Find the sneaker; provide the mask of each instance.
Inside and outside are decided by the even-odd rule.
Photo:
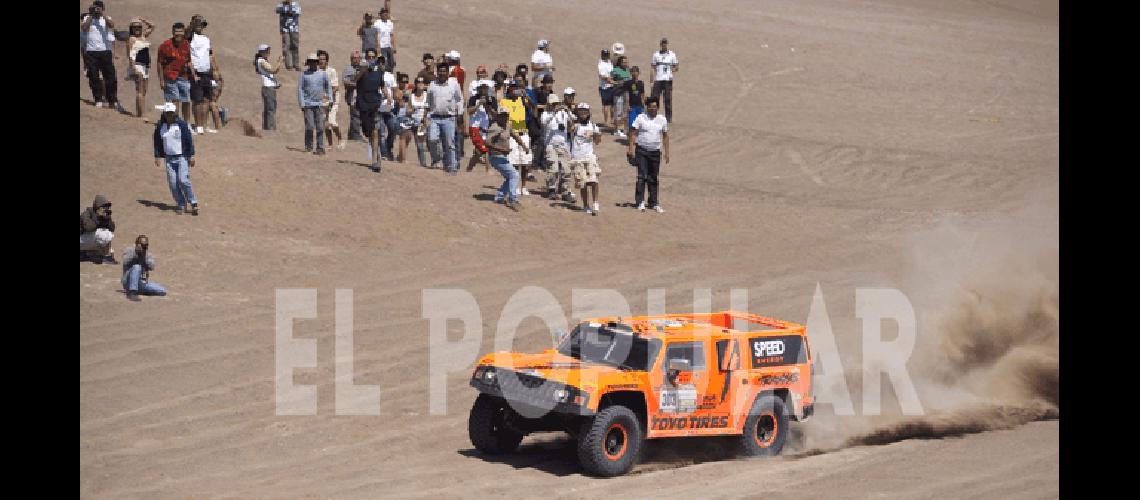
[[[598,202],[594,202],[592,207],[594,212],[597,213],[599,210],[600,212],[600,203]]]
[[[121,105],[118,101],[114,104],[114,108],[117,112],[126,114],[127,112]]]
[[[566,192],[563,196],[562,198],[564,202],[571,203],[575,203],[576,201],[576,196],[571,192]]]
[[[658,213],[663,213],[666,211],[659,205],[652,208]]]
[[[507,200],[505,203],[507,207],[508,208],[516,212],[520,212],[520,204],[516,201]]]
[[[141,300],[140,296],[139,296],[138,292],[131,291],[127,291],[126,294],[127,299],[134,302],[140,302]]]
[[[192,206],[191,212],[193,216],[198,216],[199,214],[199,207],[197,203],[193,203]]]
[[[182,215],[184,212],[184,208],[180,206],[175,208],[175,214],[178,215]]]
[[[595,212],[590,208],[585,208],[585,213],[588,215],[595,215]]]
[[[378,173],[381,171],[381,167],[379,163],[380,162],[373,162],[371,166],[371,170],[374,172]]]
[[[207,128],[206,127],[205,132],[214,134],[218,133],[218,130],[211,128]]]
[[[521,195],[526,196],[530,196],[531,194],[528,189],[524,188],[522,188],[521,191]]]
[[[494,203],[502,203],[504,202],[504,198],[501,196],[497,194],[496,195],[493,199]]]
[[[104,103],[102,102],[96,102],[95,105],[96,108],[102,108],[104,107]]]
[[[204,134],[205,132],[203,127],[201,126],[197,126],[196,129],[196,133],[199,135]]]
[[[642,202],[638,204],[637,209],[640,211],[645,211],[646,207],[644,202]]]
[[[616,137],[621,138],[627,138],[627,135],[623,132],[620,130],[616,130],[614,134]]]
[[[341,140],[338,145],[337,148],[339,150],[345,150],[347,144],[345,140]]]
[[[312,153],[313,151],[314,150],[310,147],[308,147],[304,149],[304,152],[308,153]]]

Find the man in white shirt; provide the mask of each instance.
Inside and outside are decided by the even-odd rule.
[[[548,74],[553,75],[554,67],[552,57],[549,51],[549,41],[544,39],[538,41],[538,48],[532,55],[531,59],[532,87],[538,87],[542,77]]]
[[[427,112],[429,113],[430,125],[427,135],[429,147],[440,152],[432,156],[442,159],[445,168],[449,175],[456,175],[458,170],[458,158],[455,151],[456,125],[456,120],[462,109],[462,90],[456,81],[448,78],[450,68],[446,62],[439,62],[437,66],[437,79],[430,84],[427,90]]]
[[[658,203],[658,178],[661,156],[663,151],[665,164],[669,162],[668,119],[659,114],[659,98],[654,96],[646,99],[646,112],[638,115],[631,126],[627,156],[636,163],[638,170],[635,195],[635,202],[639,211],[644,211],[646,207],[643,195],[647,188],[649,208],[663,214],[664,210]]]
[[[551,94],[548,98],[546,109],[542,112],[540,120],[543,130],[544,137],[542,142],[545,146],[546,150],[545,158],[550,161],[547,180],[547,197],[553,199],[561,196],[563,200],[571,203],[575,201],[569,187],[570,173],[570,146],[568,136],[570,126],[574,119],[573,115],[562,105],[561,100],[557,94]]]
[[[395,44],[394,23],[390,18],[389,8],[385,7],[380,9],[379,14],[380,18],[374,21],[373,26],[377,34],[379,42],[380,54],[386,62],[386,72],[392,72],[395,66],[395,61],[394,57],[396,53]]]
[[[190,43],[191,64],[194,74],[191,83],[190,92],[195,133],[202,135],[205,131],[203,125],[207,120],[210,109],[210,100],[213,95],[214,67],[214,58],[210,39],[202,32],[208,24],[206,20],[196,14],[191,21],[191,30],[193,34]],[[210,129],[211,133],[216,133],[216,129]]]
[[[611,74],[614,66],[610,60],[610,50],[603,47],[598,65],[599,90],[603,111],[603,119],[601,123],[606,124],[613,122],[614,84]]]
[[[84,50],[86,58],[87,74],[94,102],[97,107],[114,107],[123,112],[117,98],[117,81],[114,63],[113,49],[114,33],[114,21],[109,17],[104,15],[101,1],[92,5],[89,9],[89,13],[81,19],[80,33],[86,33]]]
[[[672,94],[674,73],[678,71],[678,61],[675,52],[668,50],[668,41],[665,37],[660,40],[660,50],[652,55],[651,62],[651,70],[653,81],[651,96],[660,97],[664,107],[665,116],[668,121],[672,122]]]

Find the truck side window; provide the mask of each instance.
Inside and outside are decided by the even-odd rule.
[[[685,359],[689,361],[694,371],[701,371],[705,369],[705,355],[703,342],[681,342],[670,344],[667,349],[663,364],[662,362],[663,371],[668,373],[668,362],[672,359]]]

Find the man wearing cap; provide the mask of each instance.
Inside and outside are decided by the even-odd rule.
[[[463,103],[461,88],[457,82],[448,78],[449,70],[447,62],[442,62],[437,65],[436,79],[427,87],[427,109],[431,122],[428,132],[429,147],[439,150],[437,157],[441,159],[449,175],[455,175],[458,170],[458,160],[455,143],[458,136],[456,131],[457,119],[462,113]]]
[[[345,102],[349,109],[350,113],[350,123],[347,135],[348,140],[362,140],[361,127],[360,114],[355,105],[356,89],[356,78],[357,73],[360,69],[361,59],[361,51],[353,51],[350,56],[350,64],[343,72],[342,83],[345,90],[344,92]]]
[[[117,79],[114,65],[113,44],[115,39],[114,32],[114,22],[110,17],[104,15],[104,8],[102,3],[95,3],[89,9],[88,14],[81,19],[81,32],[84,43],[83,50],[89,85],[97,107],[102,107],[105,100],[107,107],[114,106],[117,110],[122,110],[117,98]]]
[[[574,119],[570,111],[562,106],[561,100],[557,94],[551,94],[548,99],[546,107],[540,118],[544,134],[542,142],[545,146],[544,158],[550,161],[547,180],[547,197],[553,199],[561,196],[563,200],[571,203],[575,201],[569,186],[569,182],[571,172],[570,163],[570,146],[568,140],[569,129]]]
[[[111,245],[114,236],[115,224],[111,216],[111,204],[104,195],[100,194],[94,198],[93,205],[82,212],[80,218],[80,259],[89,260],[101,265],[106,262],[115,263],[113,247]]]
[[[210,101],[213,94],[213,81],[221,76],[216,72],[214,55],[210,39],[202,33],[208,24],[206,20],[199,15],[194,15],[191,21],[191,31],[192,37],[188,38],[190,49],[192,77],[190,81],[190,93],[193,112],[194,130],[198,135],[205,132],[203,125],[207,120],[210,109]],[[216,134],[214,129],[209,130]]]
[[[627,157],[636,163],[638,170],[635,195],[635,200],[638,210],[644,211],[646,206],[643,196],[648,189],[648,208],[662,214],[665,210],[658,204],[658,177],[662,155],[667,165],[669,161],[668,119],[658,113],[659,97],[649,97],[646,101],[646,112],[637,116],[630,128],[630,136],[627,149]]]
[[[490,165],[504,177],[504,182],[498,190],[495,196],[495,202],[504,202],[507,207],[517,212],[520,208],[518,195],[520,182],[520,173],[513,167],[508,155],[512,154],[513,144],[521,144],[521,136],[509,125],[511,110],[501,105],[497,111],[495,120],[488,127],[486,145],[488,149],[488,158]],[[529,153],[526,146],[520,146]]]
[[[457,124],[455,134],[455,148],[457,161],[464,156],[464,138],[470,134],[465,125],[467,118],[464,108],[457,116]],[[448,61],[450,66],[449,77],[455,79],[461,91],[465,83],[465,71],[460,62],[460,54],[457,50],[453,50],[448,53]]]
[[[299,18],[302,9],[297,1],[282,0],[275,10],[279,17],[279,29],[282,36],[282,50],[286,69],[292,69],[296,71],[301,71],[300,65],[298,61],[299,55]]]
[[[191,132],[187,123],[177,116],[175,104],[168,102],[163,105],[162,119],[156,124],[153,139],[155,166],[161,166],[165,160],[168,183],[175,203],[175,213],[181,215],[187,202],[191,204],[192,215],[199,215],[198,200],[193,190],[189,177],[189,169],[195,165],[195,151]]]
[[[576,119],[571,125],[569,133],[571,140],[571,167],[576,187],[580,188],[580,192],[584,210],[587,215],[597,216],[600,208],[598,200],[598,189],[600,169],[593,147],[600,143],[601,136],[599,128],[591,121],[589,104],[584,102],[578,104],[575,109]]]
[[[378,39],[379,53],[384,59],[386,63],[386,71],[390,72],[394,70],[395,62],[394,58],[396,53],[395,44],[394,23],[390,18],[389,8],[384,7],[379,10],[379,19],[375,20],[373,24]]]
[[[381,150],[379,132],[379,109],[384,100],[391,98],[383,77],[385,72],[376,57],[376,49],[370,49],[365,53],[366,61],[358,70],[355,76],[356,96],[356,106],[360,116],[362,132],[368,141],[368,152],[372,170],[378,174],[381,170]]]
[[[614,66],[610,60],[610,53],[609,49],[602,48],[600,59],[597,66],[599,83],[599,91],[603,112],[603,117],[602,124],[612,123],[614,84],[611,74]]]
[[[678,71],[678,61],[674,52],[668,49],[668,41],[665,37],[660,42],[660,49],[651,56],[651,74],[653,75],[652,96],[659,97],[663,106],[666,119],[670,122],[672,121],[672,94],[674,73]]]
[[[427,83],[436,79],[436,67],[434,57],[430,52],[423,54],[422,59],[423,68],[417,73],[416,78],[423,78]]]
[[[532,55],[531,60],[532,86],[538,86],[538,84],[545,75],[552,75],[554,68],[552,57],[549,51],[549,46],[550,42],[544,39],[538,41],[538,45],[536,50]]]
[[[172,37],[164,41],[159,47],[158,54],[161,70],[160,74],[165,101],[170,102],[180,102],[182,106],[182,117],[190,120],[190,81],[192,77],[190,44],[185,39],[185,25],[180,22],[172,24]]]
[[[325,155],[324,143],[325,109],[329,102],[332,94],[331,83],[327,73],[318,70],[319,58],[316,53],[310,53],[306,59],[307,70],[301,75],[298,85],[298,103],[304,114],[305,132],[305,152],[312,152],[316,155]],[[314,152],[313,136],[315,131],[316,138],[316,147]]]
[[[576,100],[576,91],[572,87],[568,87],[563,91],[562,102],[565,109],[573,111],[577,105]]]

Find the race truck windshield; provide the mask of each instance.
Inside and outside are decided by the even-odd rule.
[[[595,362],[632,370],[647,371],[651,366],[662,343],[656,339],[649,340],[635,336],[631,332],[615,331],[603,325],[596,326],[584,322],[575,327],[558,348],[558,353],[589,362]]]

